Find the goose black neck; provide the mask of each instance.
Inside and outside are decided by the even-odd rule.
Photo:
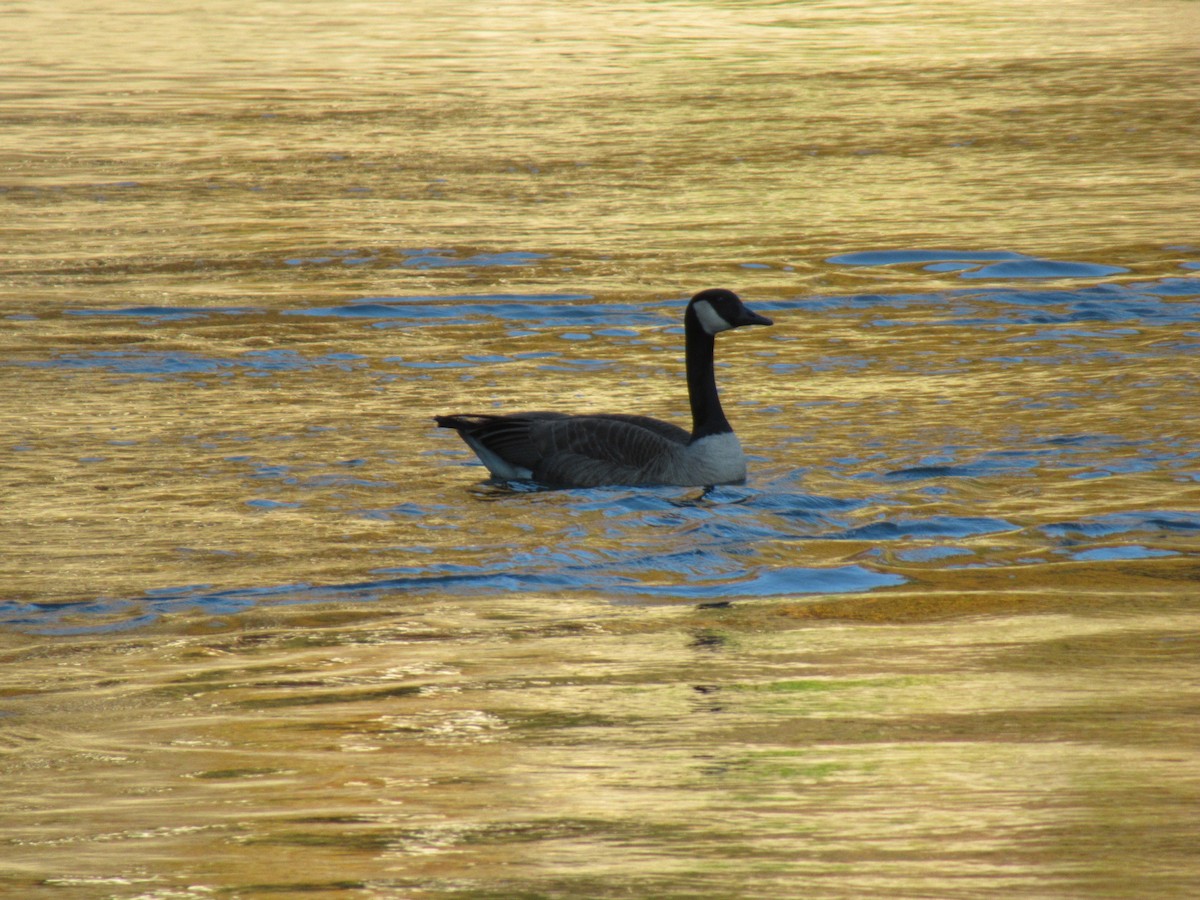
[[[711,435],[733,432],[731,427],[722,409],[716,385],[714,369],[714,337],[704,330],[690,305],[685,315],[686,369],[688,389],[693,421],[692,440]]]

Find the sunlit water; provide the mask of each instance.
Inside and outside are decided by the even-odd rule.
[[[0,660],[0,890],[45,897],[1184,897],[1197,891],[1200,517],[1200,240],[1195,231],[1200,133],[1196,4],[1041,3],[453,5],[215,3],[193,11],[139,3],[2,6],[0,377]],[[433,427],[434,413],[531,408],[643,412],[687,424],[680,318],[688,294],[710,285],[734,288],[777,325],[721,336],[716,353],[725,407],[751,459],[747,483],[713,488],[554,490],[493,483],[456,435]]]

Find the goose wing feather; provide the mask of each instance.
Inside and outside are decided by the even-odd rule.
[[[668,475],[671,467],[690,440],[690,434],[678,426],[649,417],[633,415],[568,415],[545,411],[504,415],[453,416],[439,417],[439,424],[459,430],[511,464],[530,470],[535,480],[551,484],[578,486],[594,486],[617,483],[630,484],[660,482]]]
[[[543,422],[538,429],[538,440],[543,452],[534,476],[548,483],[587,486],[618,484],[658,483],[662,482],[690,438],[688,432],[664,422],[640,416],[607,415],[574,417]]]

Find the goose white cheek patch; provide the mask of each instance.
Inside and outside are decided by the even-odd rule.
[[[725,330],[733,328],[705,299],[695,303],[694,307],[698,320],[703,328],[710,336]]]

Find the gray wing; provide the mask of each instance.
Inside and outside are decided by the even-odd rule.
[[[527,412],[505,415],[438,416],[438,425],[455,429],[515,466],[529,470],[538,482],[566,486],[594,486],[610,484],[662,483],[677,456],[690,440],[690,434],[678,426],[649,417],[633,415],[571,415],[549,412]]]
[[[661,483],[680,452],[690,442],[690,434],[677,426],[648,417],[628,415],[595,415],[541,420],[531,431],[540,452],[540,460],[532,470],[536,479],[545,483],[578,486]]]

